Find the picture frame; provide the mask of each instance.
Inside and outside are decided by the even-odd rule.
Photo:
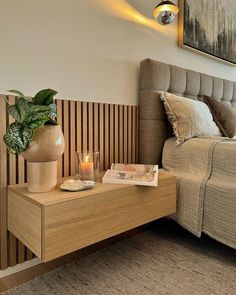
[[[216,32],[217,27],[214,27],[214,23],[211,17],[209,17],[209,24],[214,32],[218,37],[212,45],[208,40],[201,40],[200,36],[196,33],[191,35],[191,30],[188,30],[188,34],[186,34],[186,30],[189,20],[186,14],[187,7],[191,11],[191,2],[194,2],[194,6],[195,12],[198,7],[195,6],[199,4],[199,9],[203,10],[207,8],[206,6],[204,9],[204,1],[205,1],[207,7],[209,0],[204,0],[199,1],[193,0],[179,0],[179,30],[178,43],[179,47],[189,50],[195,53],[200,54],[204,56],[224,63],[232,66],[236,67],[236,53],[228,59],[225,55],[230,56],[230,53],[232,51],[236,48],[236,24],[235,27],[235,39],[234,43],[229,46],[230,52],[229,52],[225,51],[222,56],[222,42],[219,50],[221,54],[217,54],[215,48],[220,47],[216,40],[219,40],[220,36],[218,32]],[[220,5],[224,8],[224,4],[228,4],[223,0],[215,0],[216,2],[218,1]],[[221,17],[223,11],[218,11],[218,12],[214,10],[214,15]],[[192,22],[197,22],[197,26],[201,25],[200,21],[198,21],[196,15],[196,19],[193,20],[191,19]],[[223,33],[225,38],[230,35],[224,29]],[[204,19],[204,23],[201,28],[204,32],[204,26],[208,20]],[[235,20],[236,18],[236,1],[235,3]],[[204,41],[207,45],[205,50],[204,46]],[[188,16],[191,14],[188,10]],[[225,6],[225,9],[229,9],[229,8]],[[209,26],[207,26],[208,30],[209,32]],[[227,44],[230,43],[228,39]],[[194,12],[191,13],[194,15]],[[210,13],[210,11],[207,12]]]

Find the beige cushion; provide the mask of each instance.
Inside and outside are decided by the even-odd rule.
[[[208,107],[204,102],[192,100],[169,93],[165,92],[161,92],[161,96],[167,116],[173,128],[174,133],[177,139],[176,143],[179,144],[190,138],[200,136],[220,136],[222,135],[219,129],[213,119],[213,117]]]
[[[213,115],[215,121],[217,125],[221,131],[223,135],[230,138],[234,138],[236,135],[236,110],[226,103],[218,101],[208,96],[203,96],[202,98],[205,103],[207,104]]]

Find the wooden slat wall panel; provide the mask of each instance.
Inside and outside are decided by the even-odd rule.
[[[16,265],[17,261],[16,254],[17,245],[17,241],[15,237],[10,233],[9,232],[8,243],[8,248],[10,249],[10,253],[8,261],[8,266],[12,266]],[[8,184],[15,184],[16,182],[16,159],[15,155],[9,153],[7,154],[8,158],[8,168],[9,166],[8,175]],[[14,104],[15,102],[15,97],[11,96],[9,96],[8,101],[11,103],[9,104]],[[14,122],[13,118],[12,117],[8,115],[7,118],[8,123],[9,125]]]
[[[104,132],[105,141],[104,139],[105,144],[104,149],[104,160],[105,158],[104,170],[105,170],[109,169],[110,163],[110,157],[109,159],[110,153],[109,140],[110,122],[109,105],[107,104],[105,104],[105,109],[104,124],[105,134]]]
[[[119,161],[119,106],[117,105],[115,105],[115,117],[114,121],[115,121],[114,132],[115,142],[114,140],[115,150],[115,162],[118,163]]]
[[[98,103],[94,103],[94,123],[93,127],[94,137],[94,150],[97,151],[99,150],[99,105]]]
[[[60,100],[56,100],[57,108],[58,117],[57,115],[57,121],[60,126],[63,126],[63,122],[62,105],[62,101]],[[63,169],[62,162],[62,158],[58,160],[58,177],[62,177],[63,175]]]
[[[19,156],[17,155],[16,163],[17,169],[17,174],[18,176],[17,183],[21,184],[25,182],[25,162],[22,156],[21,155]],[[23,263],[25,259],[25,254],[26,248],[19,240],[18,243],[18,263]]]
[[[119,162],[122,163],[124,162],[124,120],[123,122],[124,114],[124,107],[121,105],[119,105],[119,126],[118,124],[119,128]]]
[[[65,139],[65,151],[63,156],[58,162],[58,177],[67,176],[76,174],[76,151],[100,150],[100,171],[108,169],[113,162],[126,162],[131,163],[136,161],[137,151],[137,129],[138,112],[136,106],[128,106],[98,103],[62,100],[57,100],[58,116],[57,121],[62,127]],[[26,164],[22,156],[8,154],[2,139],[7,127],[13,120],[6,114],[6,103],[0,96],[0,109],[1,113],[0,122],[0,134],[1,138],[0,145],[0,269],[4,269],[15,264],[24,262],[25,260],[33,258],[34,254],[30,251],[19,241],[14,236],[7,232],[6,216],[7,212],[7,206],[6,189],[8,184],[22,183],[25,182],[27,173]],[[9,101],[14,102],[15,97],[9,97]]]
[[[94,117],[93,104],[90,102],[88,106],[88,141],[89,139],[88,145],[88,149],[90,150],[94,150],[93,137],[94,139],[93,125]]]
[[[78,151],[78,152],[82,150],[82,112],[82,103],[80,102],[76,102],[76,151]]]
[[[105,169],[104,160],[104,106],[105,105],[101,104],[99,106],[99,137],[99,142],[100,160],[100,169],[103,171]]]
[[[110,124],[109,133],[109,148],[110,152],[109,163],[111,163],[115,162],[114,151],[115,150],[114,147],[115,142],[114,141],[114,105],[110,105],[110,115],[109,113],[110,117],[110,121],[109,126]]]
[[[7,248],[7,169],[7,154],[3,140],[3,135],[5,134],[7,125],[6,104],[2,97],[0,97],[0,110],[1,114],[0,127],[0,137],[1,135],[0,142],[0,263],[1,269],[5,269],[8,266],[7,261],[8,256],[7,253],[8,253]]]
[[[75,121],[76,113],[76,102],[72,101],[70,101],[70,118],[69,116],[70,124],[70,143],[69,147],[70,149],[69,153],[70,161],[70,175],[75,175],[76,173],[76,164],[75,160],[76,144],[76,119]]]
[[[63,114],[63,118],[62,129],[64,134],[65,142],[65,150],[63,156],[63,177],[66,177],[70,175],[69,166],[70,168],[70,159],[69,155],[70,151],[70,143],[69,118],[69,106],[70,102],[68,101],[64,101],[62,102],[63,108],[62,112]]]

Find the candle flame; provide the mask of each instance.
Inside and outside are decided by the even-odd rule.
[[[85,158],[85,162],[88,163],[89,161],[89,156],[88,154]]]

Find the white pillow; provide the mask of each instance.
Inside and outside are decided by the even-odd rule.
[[[161,92],[161,100],[163,101],[165,110],[168,118],[173,128],[175,135],[177,139],[176,143],[179,144],[190,138],[200,136],[222,136],[220,131],[213,119],[213,117],[208,107],[204,102],[192,100],[192,99],[182,97],[169,93],[165,92]]]

